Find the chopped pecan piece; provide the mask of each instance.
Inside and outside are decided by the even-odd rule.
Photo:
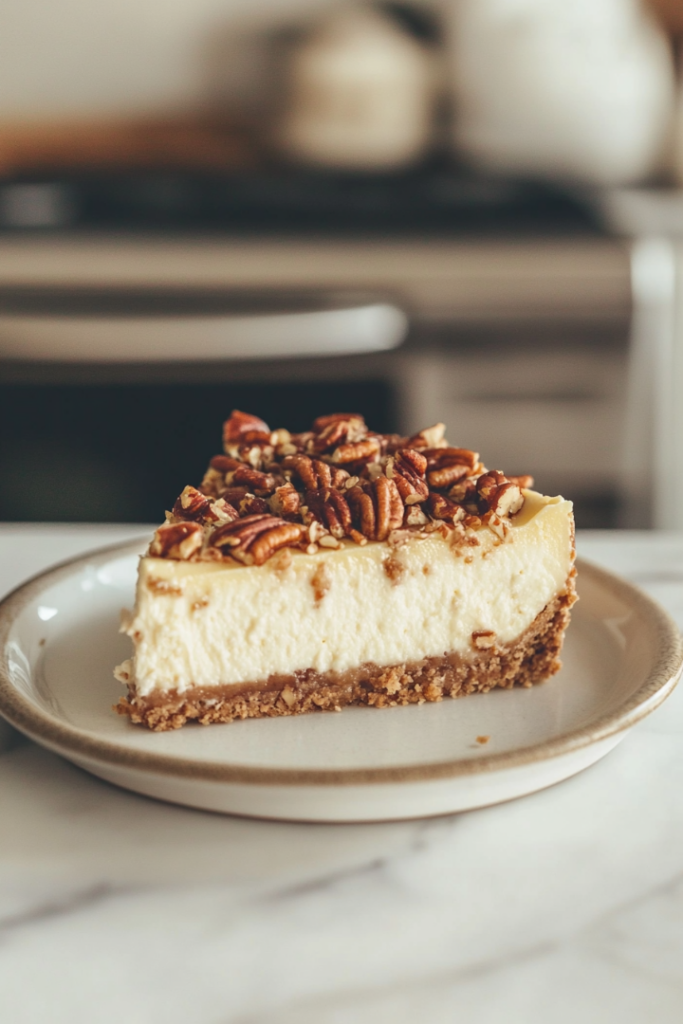
[[[422,430],[408,439],[407,447],[419,449],[430,448],[435,448],[439,446],[444,438],[445,430],[445,425],[442,423],[438,423],[433,426]]]
[[[240,501],[239,510],[241,516],[269,513],[271,510],[268,502],[263,498],[248,494]]]
[[[471,637],[472,646],[479,650],[484,650],[492,648],[495,644],[496,640],[496,635],[494,631],[490,630],[478,630],[472,632]]]
[[[507,482],[507,479],[503,473],[497,470],[492,470],[480,476],[476,483],[476,488],[478,493],[483,499],[487,501],[501,485]]]
[[[508,480],[501,471],[490,471],[479,478],[477,482],[477,490],[480,497],[480,503],[485,506],[483,511],[491,511],[501,516],[512,515],[521,509],[524,501],[520,486],[515,482]]]
[[[341,489],[347,487],[347,482],[351,479],[350,475],[347,471],[336,466],[329,466],[331,474],[331,486],[337,489]]]
[[[211,503],[207,497],[200,491],[196,488],[188,485],[183,490],[173,506],[173,515],[180,519],[198,521],[203,521],[207,516],[209,512]]]
[[[404,525],[408,527],[412,526],[417,527],[425,525],[428,521],[427,517],[418,504],[415,504],[406,506],[404,518]]]
[[[246,497],[250,490],[245,486],[240,487],[230,487],[221,490],[221,497],[236,508],[238,508],[242,500]]]
[[[206,522],[214,522],[221,525],[239,518],[239,513],[235,507],[224,498],[220,498],[212,503],[206,517]]]
[[[507,479],[512,482],[517,484],[520,488],[525,489],[533,488],[534,484],[534,477],[530,475],[508,475]]]
[[[276,489],[274,494],[269,500],[271,510],[274,514],[287,518],[295,516],[299,513],[301,502],[301,497],[297,491],[291,483],[287,483]]]
[[[488,500],[490,510],[500,516],[506,516],[513,515],[521,509],[524,503],[524,499],[520,487],[511,480],[499,487]]]
[[[162,557],[185,560],[189,559],[202,546],[203,534],[202,528],[198,523],[190,522],[182,522],[173,524],[165,524],[159,527],[156,532],[150,548],[150,555],[157,557]]]
[[[428,499],[427,504],[430,514],[436,519],[454,523],[458,522],[465,517],[465,510],[461,507],[442,495],[431,493]]]

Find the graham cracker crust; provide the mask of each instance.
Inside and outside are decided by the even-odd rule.
[[[466,659],[454,653],[415,662],[382,667],[370,663],[344,673],[319,673],[313,670],[304,670],[293,675],[272,677],[267,682],[245,684],[235,693],[235,686],[220,688],[194,688],[181,694],[171,692],[145,697],[136,696],[134,686],[130,684],[128,698],[121,698],[114,710],[155,731],[178,729],[191,720],[204,725],[230,722],[236,719],[287,716],[314,711],[337,711],[350,704],[382,707],[441,701],[444,696],[459,697],[496,688],[530,687],[554,675],[561,667],[559,656],[572,605],[576,599],[573,569],[565,591],[548,604],[524,633],[511,644],[493,646]]]

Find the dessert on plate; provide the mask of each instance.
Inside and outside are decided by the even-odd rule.
[[[175,729],[194,719],[203,724],[266,716],[286,716],[314,710],[338,710],[349,703],[382,707],[434,701],[513,685],[531,686],[555,673],[574,595],[574,528],[571,502],[533,492],[531,477],[512,477],[485,468],[476,452],[448,444],[441,423],[410,437],[373,433],[358,414],[320,416],[306,433],[272,430],[259,418],[235,410],[223,426],[224,453],[214,456],[199,487],[186,486],[140,562],[135,609],[121,627],[133,639],[135,655],[116,669],[116,677],[128,687],[116,710],[154,730]]]

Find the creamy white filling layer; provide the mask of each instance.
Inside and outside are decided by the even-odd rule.
[[[155,691],[266,680],[271,675],[306,669],[342,672],[366,662],[389,665],[452,652],[473,655],[473,632],[491,630],[500,644],[515,640],[565,585],[573,560],[572,503],[527,492],[525,507],[513,521],[509,537],[503,544],[486,526],[476,533],[477,544],[457,547],[434,533],[426,539],[413,539],[396,550],[381,542],[359,547],[350,543],[338,550],[309,555],[294,552],[287,568],[278,557],[260,567],[142,558],[134,614],[125,631],[135,640],[135,658],[119,675],[130,674],[141,697]]]

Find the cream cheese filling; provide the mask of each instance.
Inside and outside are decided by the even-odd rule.
[[[120,667],[118,678],[133,678],[137,695],[146,696],[153,692],[263,681],[272,675],[307,670],[343,672],[367,662],[383,666],[451,653],[474,654],[473,633],[492,630],[498,643],[514,641],[556,595],[564,590],[573,559],[573,523],[571,502],[526,492],[526,501],[503,543],[487,526],[475,532],[473,543],[458,546],[436,533],[392,549],[387,543],[352,544],[313,555],[292,552],[291,558],[275,558],[259,567],[210,562],[196,563],[146,557],[141,560],[135,612],[125,629],[135,642],[134,659]]]

